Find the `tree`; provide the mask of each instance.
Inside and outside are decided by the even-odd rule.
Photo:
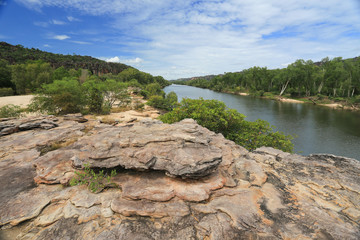
[[[52,77],[53,80],[61,80],[65,77],[70,77],[70,75],[69,71],[68,71],[62,66],[58,68],[53,72]],[[74,69],[72,69],[72,75],[78,74],[74,72]]]
[[[82,84],[84,85],[80,86],[82,87],[83,91],[85,94],[86,102],[88,106],[90,112],[98,114],[103,113],[104,108],[104,95],[105,87],[104,83],[95,76],[93,76]]]
[[[80,84],[76,79],[72,78],[65,78],[62,80],[57,80],[50,84],[44,84],[35,96],[32,101],[30,105],[30,109],[34,111],[38,111],[57,115],[61,114],[74,113],[81,112],[84,108],[86,104],[86,99]]]
[[[263,120],[252,122],[244,120],[245,116],[232,109],[227,109],[224,103],[216,100],[190,99],[183,99],[180,104],[180,106],[173,109],[172,111],[160,116],[160,120],[166,123],[171,123],[179,121],[186,118],[191,118],[197,121],[201,125],[217,133],[222,133],[224,137],[233,141],[249,150],[253,150],[262,146],[267,146],[276,148],[285,151],[292,152],[294,147],[291,141],[292,137],[291,136],[287,136],[279,132],[274,132],[269,123]]]
[[[169,111],[175,108],[178,104],[178,100],[177,96],[175,92],[171,92],[167,94],[166,97],[155,95],[151,96],[147,104],[156,108],[157,108]]]
[[[14,87],[12,82],[11,81],[11,69],[6,60],[0,59],[0,88],[10,88]]]
[[[117,101],[119,106],[126,106],[131,103],[131,98],[129,93],[128,92],[128,86],[126,83],[118,82],[114,81],[116,80],[109,79],[104,82],[105,87],[104,90],[104,101],[107,108],[111,109],[113,105],[114,105]]]
[[[29,89],[30,85],[29,87],[30,83],[27,81],[26,74],[26,69],[24,64],[19,64],[15,65],[12,65],[11,69],[12,71],[12,81],[14,84],[16,88],[16,92],[19,94],[24,94],[26,93],[26,89]]]

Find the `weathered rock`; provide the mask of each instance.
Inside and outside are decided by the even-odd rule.
[[[49,129],[54,128],[58,126],[58,124],[51,120],[49,120],[43,117],[39,118],[21,120],[17,119],[11,120],[4,122],[0,122],[0,136],[11,134],[21,131],[25,131],[37,128],[45,129]]]
[[[84,123],[88,121],[89,120],[85,118],[82,114],[78,113],[76,114],[68,114],[63,116],[64,121],[65,120],[74,121],[81,123]]]
[[[228,140],[201,127],[191,120],[169,125],[157,121],[143,120],[120,127],[101,124],[91,120],[83,124],[72,121],[58,121],[58,127],[47,130],[39,128],[0,137],[0,239],[220,239],[360,239],[360,163],[353,159],[321,154],[302,156],[264,147],[250,152]],[[86,186],[65,187],[71,178],[76,175],[74,165],[83,166],[86,162],[102,168],[122,167],[111,181],[118,188],[109,188],[97,194],[91,193]],[[51,146],[60,142],[64,144],[47,152],[41,151],[43,146]],[[222,159],[209,169],[205,167],[215,159]]]
[[[184,178],[199,178],[207,175],[216,170],[221,161],[222,156],[220,149],[209,144],[210,138],[205,134],[196,128],[202,128],[194,124],[194,120],[185,120],[178,124],[168,125],[153,124],[150,128],[148,125],[137,125],[125,132],[123,128],[109,127],[102,129],[95,135],[83,138],[73,145],[79,151],[72,157],[75,167],[83,167],[86,163],[92,167],[107,168],[122,167],[128,169],[147,170],[151,169],[156,170],[162,170],[171,176],[178,176]]]

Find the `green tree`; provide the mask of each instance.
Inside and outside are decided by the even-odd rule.
[[[87,104],[90,112],[98,114],[103,113],[104,107],[104,99],[105,85],[99,78],[95,76],[91,76],[88,80],[83,83],[82,88],[84,90],[86,101]]]
[[[30,109],[34,111],[38,111],[57,115],[61,114],[74,113],[81,112],[84,108],[86,104],[86,99],[80,84],[76,79],[72,78],[65,78],[62,80],[57,80],[50,84],[44,84],[41,89],[38,90],[38,92],[33,99],[30,105]]]
[[[260,120],[253,122],[251,122],[244,120],[245,116],[232,109],[227,109],[224,103],[216,100],[190,99],[183,99],[178,107],[160,117],[160,120],[166,123],[171,123],[179,121],[186,118],[191,118],[197,121],[201,125],[217,133],[222,133],[224,137],[233,141],[249,150],[253,150],[262,146],[267,146],[276,148],[284,151],[293,152],[293,145],[291,141],[292,137],[291,136],[287,136],[279,132],[274,132],[272,127],[266,121]]]
[[[26,75],[26,71],[25,64],[15,64],[17,65],[12,65],[11,69],[12,71],[12,81],[14,84],[16,88],[16,92],[19,94],[24,94],[26,93],[26,89],[29,89],[30,85],[30,84],[27,80]]]
[[[11,70],[10,66],[9,66],[7,61],[3,59],[0,59],[0,88],[12,88],[14,87],[11,81]]]
[[[65,77],[70,77],[70,75],[69,71],[68,71],[62,66],[60,67],[55,70],[54,71],[52,75],[52,79],[55,80],[61,80]],[[72,75],[78,76],[77,75],[78,73],[73,69],[72,68],[73,72],[72,70]]]
[[[147,104],[156,108],[157,108],[169,111],[173,109],[177,106],[178,102],[177,103],[178,99],[177,96],[175,92],[171,92],[167,94],[165,98],[163,96],[155,95],[151,96]]]
[[[113,105],[114,105],[117,101],[119,106],[126,106],[131,103],[131,98],[129,93],[128,90],[128,84],[122,82],[118,82],[114,80],[110,79],[107,79],[104,83],[105,86],[104,91],[104,100],[106,108],[111,109]]]

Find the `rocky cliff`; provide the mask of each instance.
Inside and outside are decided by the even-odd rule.
[[[86,122],[82,119],[45,117],[36,119],[12,120],[0,122],[0,220],[0,239],[293,239],[360,239],[360,164],[357,160],[329,155],[318,155],[302,156],[264,147],[251,152],[198,125],[195,121],[189,119],[170,125],[151,119],[113,126],[99,123],[94,120]],[[115,169],[119,172],[108,185],[103,185],[94,194],[84,185],[69,187],[69,181],[89,163],[95,170],[109,171]]]

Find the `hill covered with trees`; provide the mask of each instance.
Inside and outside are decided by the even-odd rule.
[[[87,69],[93,74],[99,75],[109,73],[117,74],[126,69],[130,67],[126,65],[119,63],[114,63],[108,62],[94,58],[89,56],[71,55],[56,54],[39,50],[34,48],[29,49],[24,47],[20,45],[12,45],[5,42],[0,42],[0,59],[6,60],[10,65],[19,64],[23,64],[30,60],[41,60],[45,62],[49,63],[52,68],[56,68],[63,67],[66,69]]]
[[[140,86],[145,86],[152,83],[157,83],[161,88],[169,84],[163,77],[159,76],[154,77],[150,74],[140,71],[124,64],[106,62],[89,56],[69,55],[56,54],[43,51],[33,48],[29,49],[19,45],[14,46],[5,42],[0,42],[0,96],[19,94],[35,93],[41,89],[43,85],[52,83],[57,80],[61,80],[65,78],[70,79],[74,79],[78,81],[82,84],[91,78],[96,78],[103,82],[110,79],[119,82],[136,82]]]

